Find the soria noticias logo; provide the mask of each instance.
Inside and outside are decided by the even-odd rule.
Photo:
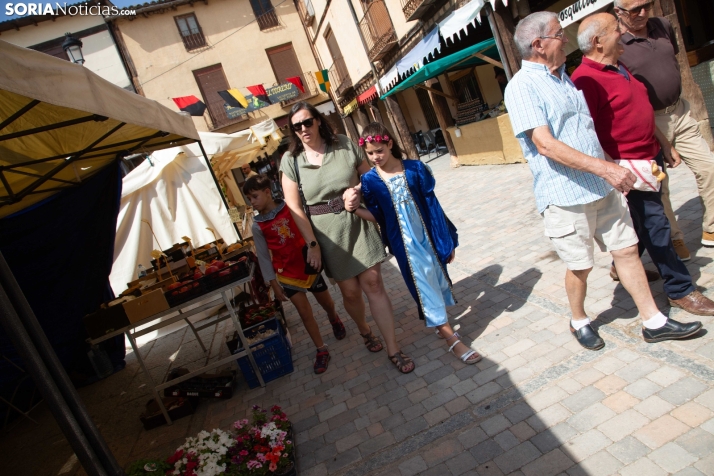
[[[31,3],[21,2],[19,3],[7,3],[5,6],[5,15],[9,17],[14,16],[47,15],[58,15],[83,16],[90,15],[113,16],[121,15],[125,16],[130,15],[135,15],[135,10],[121,9],[115,6],[97,5],[88,5],[84,4],[76,5],[67,5],[67,3],[52,3],[48,2],[40,3]]]

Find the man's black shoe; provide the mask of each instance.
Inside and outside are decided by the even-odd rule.
[[[689,323],[681,323],[669,318],[663,327],[656,329],[651,329],[643,328],[642,333],[644,340],[649,343],[653,343],[668,340],[674,340],[686,338],[695,334],[702,328],[701,322],[697,321]]]
[[[604,347],[605,343],[596,331],[592,328],[591,324],[589,324],[576,331],[571,324],[570,327],[570,331],[584,348],[591,350],[598,350]]]

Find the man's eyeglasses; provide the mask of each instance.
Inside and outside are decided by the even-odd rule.
[[[305,127],[306,128],[310,128],[313,126],[315,118],[310,118],[303,121],[295,123],[292,124],[292,129],[296,132],[300,132],[302,129],[304,125]]]
[[[541,36],[538,38],[543,39],[556,39],[562,41],[564,40],[564,36],[565,32],[562,28],[552,36]]]
[[[654,2],[650,2],[630,9],[626,9],[621,7],[616,7],[621,11],[627,13],[629,16],[634,17],[640,14],[641,11],[649,12],[654,6]]]

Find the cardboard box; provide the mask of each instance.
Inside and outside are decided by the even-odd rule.
[[[102,308],[91,314],[86,315],[83,319],[84,324],[88,334],[92,339],[96,339],[122,328],[129,326],[130,324],[125,311],[122,305],[117,305],[106,308]]]
[[[170,307],[165,297],[162,289],[156,289],[133,300],[123,303],[122,306],[130,323],[135,323],[158,313],[169,309]]]

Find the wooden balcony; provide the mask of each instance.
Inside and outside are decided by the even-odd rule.
[[[207,105],[207,112],[209,113],[204,115],[209,131],[218,130],[231,125],[247,120],[249,115],[245,114],[240,115],[229,113],[224,106],[225,102],[220,96],[216,101],[210,101]]]
[[[437,0],[401,0],[402,5],[402,9],[406,20],[411,21],[420,19],[429,9],[435,2]]]
[[[337,97],[342,97],[347,91],[353,87],[352,81],[349,74],[343,57],[335,58],[333,64],[328,73],[328,77]]]
[[[274,8],[256,17],[257,22],[261,31],[279,26],[279,22],[277,14]]]
[[[288,107],[293,104],[300,101],[306,100],[315,96],[319,93],[315,77],[313,72],[305,72],[300,75],[305,92],[300,94],[296,97],[287,101],[281,101],[281,107]]]
[[[181,36],[185,47],[187,51],[192,51],[206,46],[206,41],[204,36],[200,27],[192,28],[186,32],[182,32]]]
[[[313,23],[315,16],[315,12],[311,0],[294,0],[301,19],[305,26],[309,26]]]
[[[389,50],[397,44],[397,37],[386,6],[383,0],[375,0],[367,5],[364,17],[360,21],[360,29],[367,45],[369,59],[372,61],[380,60]]]

